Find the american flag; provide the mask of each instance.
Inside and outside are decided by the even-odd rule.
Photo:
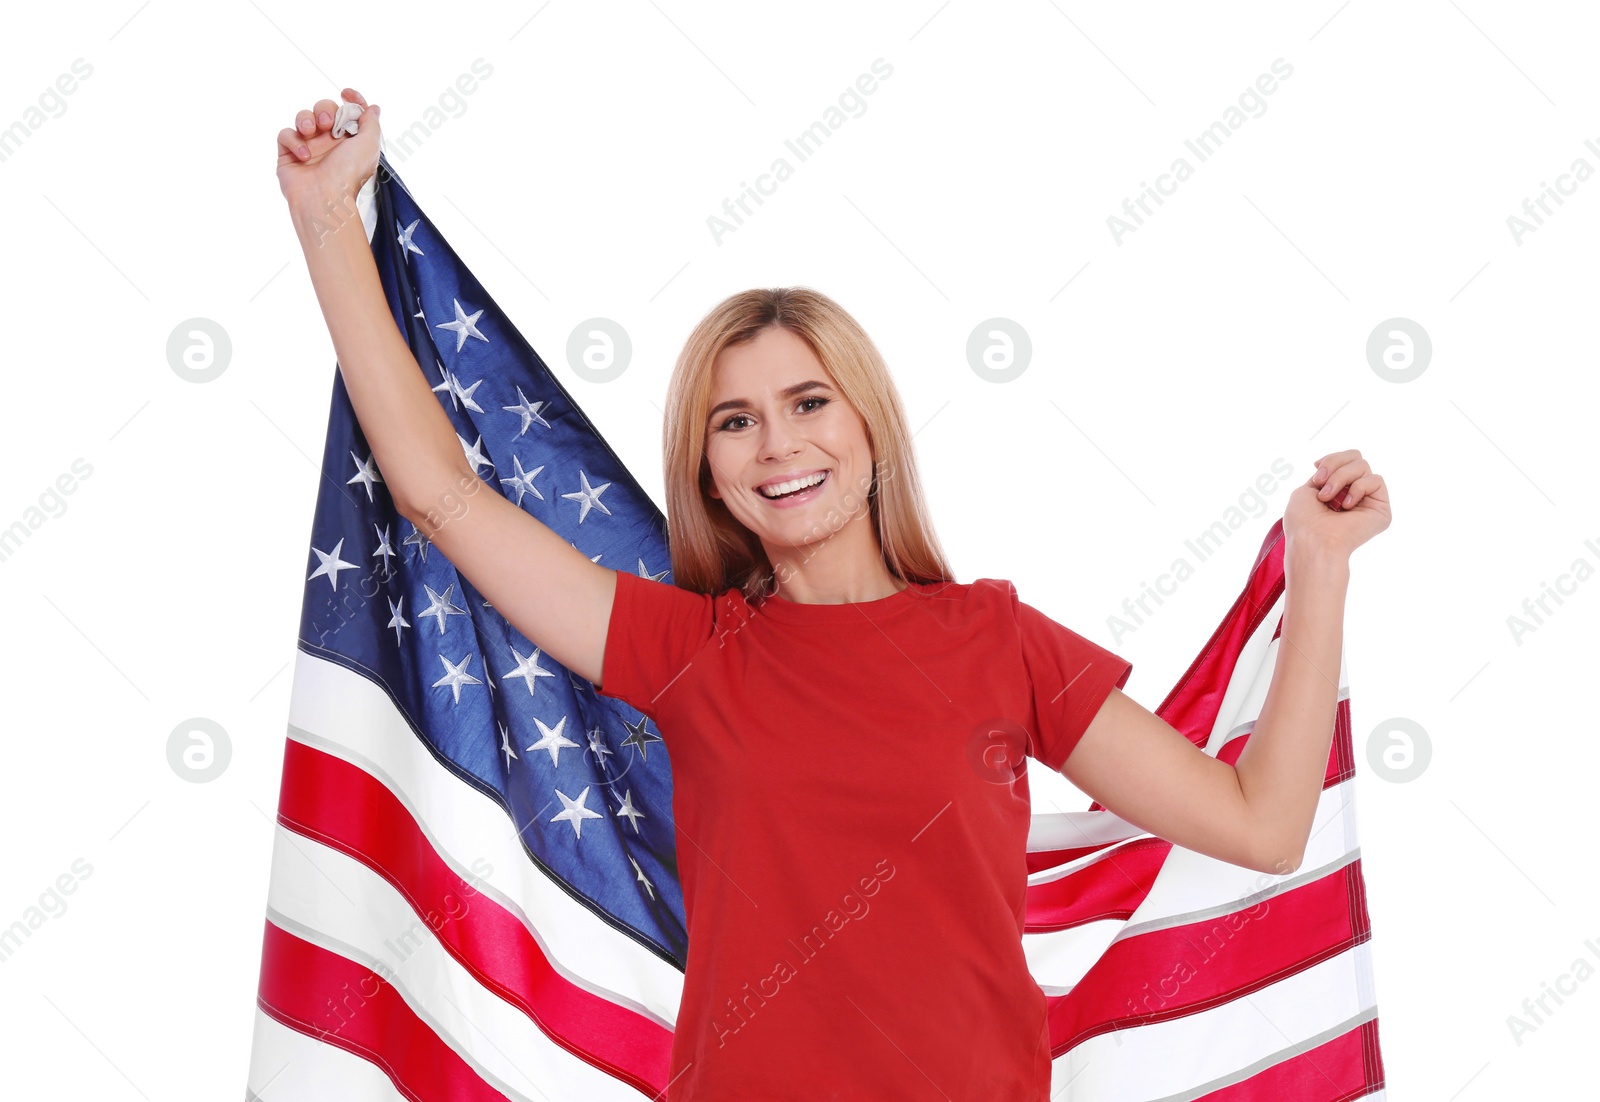
[[[337,374],[310,546],[273,852],[247,1098],[292,1100],[602,1100],[661,1096],[681,989],[687,940],[671,822],[670,735],[538,651],[394,508]],[[1054,1097],[1095,1102],[1197,1099],[1329,1101],[1383,1097],[1367,914],[1354,815],[1354,763],[1343,668],[1335,735],[1312,838],[1299,872],[1273,877],[1204,857],[1141,832],[1102,808],[1032,817],[1025,951],[1050,1004]],[[383,158],[359,205],[393,317],[455,426],[465,455],[484,479],[602,565],[670,582],[664,518],[559,382],[467,270]],[[1271,679],[1285,594],[1281,520],[1269,531],[1242,594],[1157,712],[1208,753],[1234,761],[1249,737]]]

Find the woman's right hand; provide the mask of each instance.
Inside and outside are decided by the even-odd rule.
[[[284,128],[278,135],[277,175],[284,197],[292,204],[302,196],[312,196],[317,201],[327,197],[352,195],[377,169],[380,146],[379,107],[370,104],[355,90],[346,87],[341,93],[344,100],[362,106],[355,135],[336,138],[331,133],[334,117],[339,105],[329,98],[318,101],[313,109],[299,111],[294,127]]]

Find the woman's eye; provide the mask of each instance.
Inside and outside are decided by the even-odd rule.
[[[799,405],[803,407],[808,403],[815,403],[815,408],[803,410],[810,413],[829,403],[831,399],[815,396],[809,396],[801,399]],[[748,416],[743,414],[735,414],[720,424],[719,431],[728,431],[735,428],[735,422],[748,420]]]

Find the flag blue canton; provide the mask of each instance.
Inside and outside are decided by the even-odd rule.
[[[395,506],[336,372],[298,641],[304,651],[346,666],[381,685],[440,763],[506,811],[532,861],[597,914],[682,969],[687,943],[673,832],[671,768],[666,746],[648,718],[560,665],[507,622]],[[516,330],[380,157],[372,250],[392,316],[454,426],[469,464],[485,482],[601,565],[670,582],[665,519],[533,348]]]

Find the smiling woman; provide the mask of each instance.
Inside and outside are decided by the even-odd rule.
[[[690,334],[670,382],[664,435],[672,585],[621,571],[605,633],[600,691],[656,720],[673,755],[675,830],[695,843],[678,849],[690,950],[669,1068],[673,1101],[741,1097],[1000,1098],[1042,1102],[1052,1067],[1044,998],[1021,949],[1031,815],[1024,753],[1059,769],[1132,665],[1024,604],[1006,580],[954,581],[927,518],[900,398],[875,344],[840,305],[811,288],[746,290],[717,305]],[[894,869],[895,888],[847,938],[815,916],[875,860]],[[996,720],[1024,733],[1002,769],[983,752]],[[798,953],[806,963],[765,984],[775,966]],[[781,760],[781,800],[770,785],[774,760]]]
[[[666,1076],[670,1102],[750,1098],[1047,1099],[1054,1055],[1046,999],[1023,951],[1032,817],[1025,755],[1066,776],[1126,824],[1216,861],[1286,876],[1302,861],[1328,762],[1336,699],[1347,554],[1389,522],[1384,484],[1357,451],[1330,452],[1291,497],[1284,519],[1282,651],[1256,727],[1232,766],[1120,692],[1131,663],[1027,605],[1003,578],[956,582],[927,516],[903,404],[879,351],[849,312],[819,291],[799,287],[746,290],[716,304],[690,333],[669,382],[663,440],[671,580],[606,567],[482,478],[416,355],[448,322],[414,337],[394,325],[370,242],[347,221],[324,235],[315,221],[331,202],[347,200],[378,166],[381,112],[348,88],[360,129],[335,139],[333,101],[321,100],[279,133],[278,175],[333,342],[344,390],[396,511],[503,620],[578,680],[642,715],[627,743],[643,749],[653,719],[672,756],[670,865],[679,879],[687,948]],[[844,938],[833,905],[880,861],[895,880]],[[759,982],[796,948],[825,943],[779,990]],[[556,787],[566,804],[555,820],[607,819]],[[1120,1032],[1120,1000],[1104,1000],[1093,1021]],[[650,913],[671,907],[634,865]],[[454,706],[465,660],[443,659]],[[389,270],[407,263],[398,238],[383,244]],[[501,726],[506,777],[516,755]],[[1128,1085],[1118,1096],[1173,1096]],[[564,718],[544,730],[553,753]],[[429,265],[449,251],[434,237]],[[619,815],[640,813],[627,792]],[[441,518],[435,502],[461,503]]]
[[[729,298],[709,313],[687,340],[670,385],[664,434],[668,517],[677,585],[711,594],[737,585],[751,601],[780,590],[787,599],[816,603],[858,602],[892,594],[911,581],[945,580],[951,575],[926,513],[899,394],[875,345],[850,315],[828,297],[807,287],[749,291]]]

